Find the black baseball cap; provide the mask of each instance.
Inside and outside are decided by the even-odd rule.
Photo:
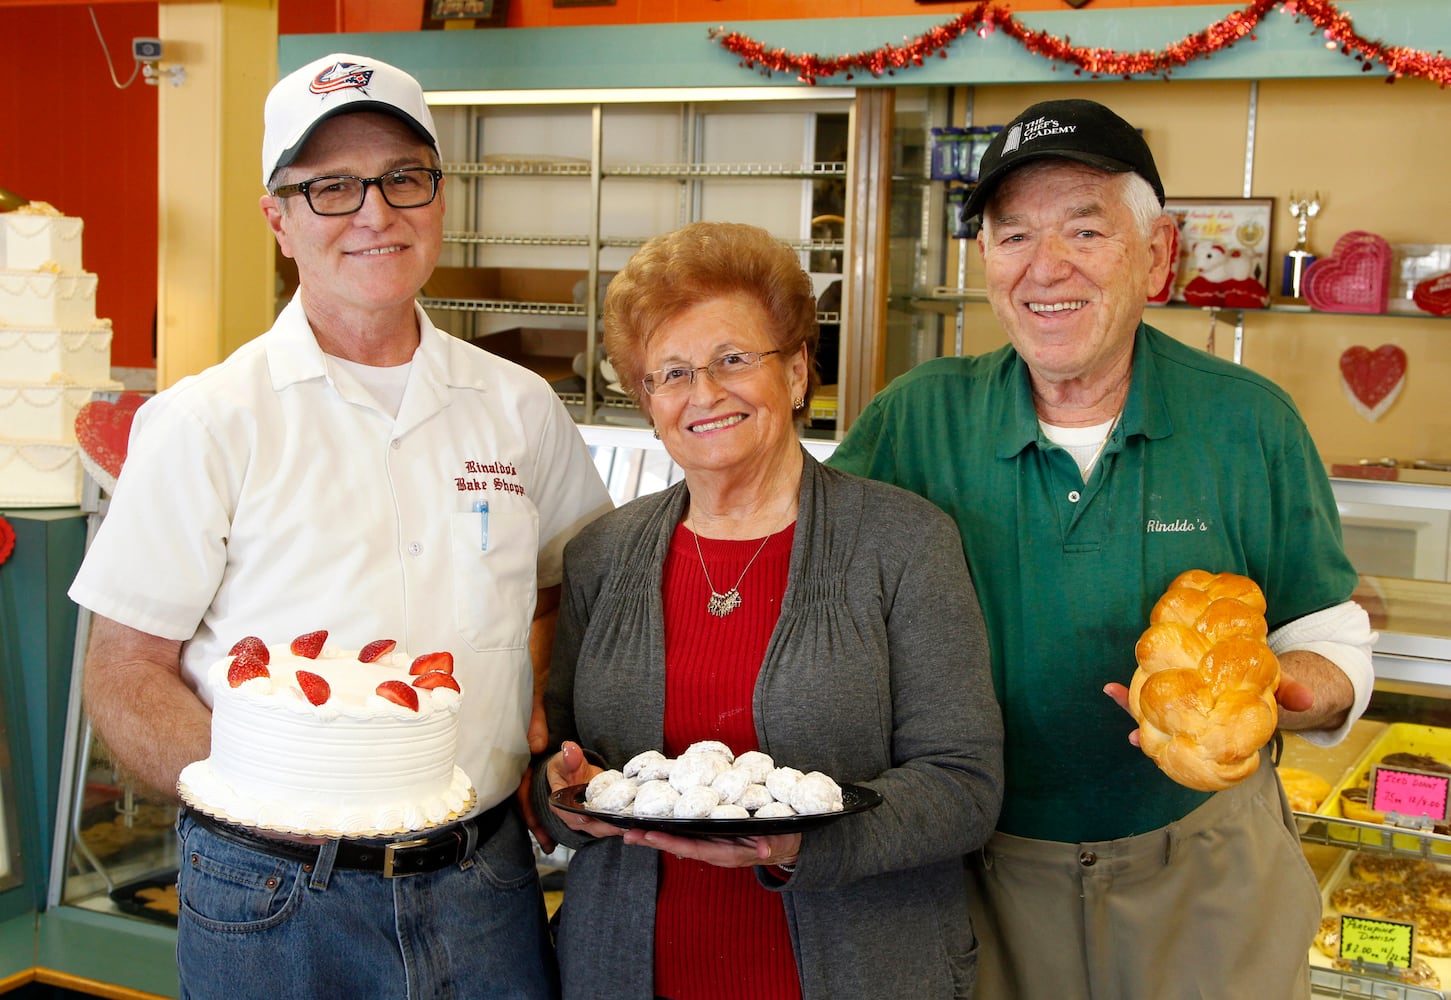
[[[1048,158],[1070,159],[1112,173],[1136,172],[1150,183],[1162,206],[1165,195],[1150,149],[1139,132],[1107,107],[1084,98],[1040,102],[1027,108],[993,138],[980,162],[978,183],[970,193],[962,211],[962,219],[969,220],[980,216],[990,195],[1007,174],[1027,163]]]

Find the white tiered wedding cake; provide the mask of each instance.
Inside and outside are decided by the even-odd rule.
[[[124,387],[110,378],[111,323],[95,315],[97,275],[83,271],[81,254],[83,219],[64,216],[44,202],[34,202],[0,214],[0,507],[72,506],[80,501],[82,471],[75,431],[76,415],[97,391],[120,391]]]

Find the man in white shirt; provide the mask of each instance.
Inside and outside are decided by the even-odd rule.
[[[69,593],[95,615],[85,674],[85,699],[95,729],[120,764],[141,783],[171,794],[182,766],[207,756],[211,725],[203,672],[245,634],[280,642],[323,628],[336,646],[356,648],[385,635],[410,651],[451,650],[465,694],[458,758],[478,793],[475,813],[445,830],[430,831],[408,878],[391,878],[356,841],[290,838],[221,823],[194,810],[182,811],[178,959],[184,995],[272,998],[347,993],[369,997],[554,996],[557,988],[531,847],[514,796],[532,749],[543,749],[543,717],[530,718],[538,686],[533,665],[547,665],[564,543],[610,503],[578,432],[554,392],[537,376],[437,330],[414,299],[441,253],[444,200],[436,131],[416,79],[368,57],[334,54],[301,68],[275,85],[265,109],[262,212],[281,250],[297,264],[301,286],[272,329],[219,364],[162,392],[138,411],[126,464],[104,522]],[[461,845],[441,858],[437,843]]]

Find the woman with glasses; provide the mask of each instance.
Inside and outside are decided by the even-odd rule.
[[[648,242],[610,282],[604,309],[606,351],[685,479],[662,492],[640,498],[592,523],[566,548],[564,589],[546,703],[554,753],[536,773],[533,795],[548,837],[576,849],[568,872],[558,943],[565,997],[652,998],[940,998],[969,996],[976,966],[960,857],[986,841],[1001,799],[1001,732],[982,622],[954,528],[940,512],[902,491],[823,468],[796,437],[816,386],[816,303],[796,253],[761,229],[740,224],[698,223]],[[779,764],[867,787],[881,795],[880,805],[803,831],[726,838],[631,829],[550,807],[547,796],[653,749],[672,759],[701,740],[722,742],[736,755],[759,749]]]

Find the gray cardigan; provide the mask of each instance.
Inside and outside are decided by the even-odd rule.
[[[975,975],[975,943],[966,909],[962,856],[982,845],[993,831],[1002,796],[1001,721],[992,686],[984,627],[954,525],[940,510],[906,491],[825,468],[807,454],[787,589],[754,692],[754,723],[761,748],[783,764],[869,786],[882,794],[882,805],[804,833],[798,865],[788,882],[757,868],[763,886],[782,893],[805,1000],[969,997]],[[688,498],[684,482],[641,498],[593,522],[566,548],[564,587],[547,700],[551,743],[574,739],[608,766],[618,768],[637,752],[663,746],[664,693],[662,568],[670,539]],[[651,1000],[657,851],[571,832],[548,809],[543,767],[533,786],[535,809],[558,841],[577,849],[569,865],[557,944],[566,999]]]

